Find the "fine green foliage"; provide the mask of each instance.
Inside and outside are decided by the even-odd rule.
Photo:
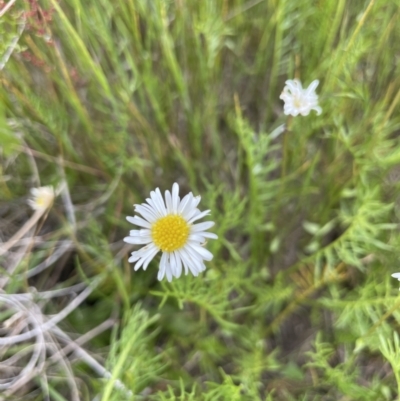
[[[400,11],[397,1],[369,0],[200,0],[32,0],[13,4],[0,19],[0,242],[6,244],[33,214],[26,204],[29,188],[52,184],[58,191],[53,207],[5,254],[0,246],[1,294],[19,302],[16,294],[38,291],[30,307],[40,306],[43,320],[62,312],[85,287],[94,289],[61,320],[52,335],[55,341],[40,369],[21,386],[20,393],[6,393],[9,399],[40,400],[124,400],[185,401],[196,400],[329,401],[333,400],[388,401],[400,398],[400,303],[398,283],[389,275],[399,270],[400,106]],[[202,197],[200,209],[210,209],[217,239],[205,244],[214,257],[200,277],[189,275],[171,281],[157,282],[158,255],[145,270],[134,271],[127,257],[134,247],[121,242],[133,227],[124,218],[133,215],[132,205],[143,203],[152,189],[170,190],[174,181],[180,184],[181,196],[191,191]],[[305,87],[316,78],[322,115],[286,117],[279,97],[287,79],[300,78]],[[11,327],[20,335],[19,316],[8,304],[0,304],[1,339]],[[77,285],[75,290],[39,300],[43,293]],[[6,349],[0,363],[20,351],[24,341]]]
[[[149,319],[148,314],[137,305],[133,309],[129,311],[121,333],[114,333],[111,349],[109,355],[110,372],[112,370],[112,376],[107,382],[104,389],[101,400],[105,401],[126,399],[133,398],[128,396],[122,391],[117,391],[114,387],[115,381],[121,379],[125,382],[129,382],[129,389],[135,393],[143,389],[148,383],[153,383],[162,367],[160,363],[160,358],[155,355],[152,348],[155,333],[151,334],[148,331],[152,324],[156,324],[158,319],[156,315]]]

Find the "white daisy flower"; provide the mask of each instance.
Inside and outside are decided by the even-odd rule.
[[[39,210],[43,211],[51,207],[55,198],[55,194],[54,190],[52,186],[45,186],[37,188],[31,188],[31,195],[32,195],[30,199],[28,199],[28,203],[33,210]]]
[[[190,271],[195,277],[206,268],[203,261],[209,261],[214,257],[204,246],[206,238],[217,239],[217,235],[206,231],[215,224],[211,221],[194,224],[194,222],[209,214],[210,210],[202,212],[196,208],[202,198],[189,193],[180,200],[179,193],[179,185],[174,182],[171,193],[165,190],[165,203],[159,188],[150,193],[150,198],[146,199],[147,204],[135,205],[135,211],[143,216],[126,217],[129,222],[143,228],[141,230],[130,230],[130,236],[123,238],[125,242],[137,245],[141,244],[146,245],[137,251],[132,252],[129,262],[136,262],[134,267],[135,271],[142,267],[145,271],[149,264],[158,252],[162,251],[157,280],[161,280],[166,276],[167,280],[171,281],[173,277],[179,278],[184,267],[185,275]]]
[[[318,116],[323,111],[318,104],[318,95],[314,92],[320,82],[318,80],[314,80],[307,89],[303,89],[301,82],[297,79],[292,80],[288,80],[284,83],[286,84],[279,98],[285,102],[284,109],[284,114],[287,115],[297,116],[299,114],[306,116],[313,110],[317,111]]]

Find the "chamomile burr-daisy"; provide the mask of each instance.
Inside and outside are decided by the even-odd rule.
[[[51,207],[55,198],[55,194],[54,190],[52,186],[45,186],[37,188],[31,188],[31,197],[28,201],[28,203],[33,210],[39,211],[43,211]]]
[[[126,217],[129,222],[140,227],[140,230],[131,230],[129,236],[124,238],[125,242],[137,245],[145,245],[140,249],[132,253],[129,262],[136,262],[134,267],[135,271],[142,267],[144,271],[158,252],[162,252],[157,279],[162,280],[165,276],[169,282],[174,277],[179,278],[184,270],[187,275],[189,271],[195,276],[206,269],[204,261],[209,261],[214,257],[204,246],[207,238],[218,239],[217,235],[206,231],[213,226],[214,222],[210,221],[193,224],[198,220],[208,215],[210,210],[201,212],[197,207],[202,197],[189,193],[180,200],[179,193],[179,184],[173,183],[172,194],[169,190],[165,191],[165,202],[159,188],[151,192],[147,202],[140,205],[135,205],[135,212],[142,216]]]
[[[299,114],[306,116],[310,113],[311,110],[315,110],[318,115],[321,114],[322,110],[318,103],[318,96],[315,91],[320,81],[315,80],[309,85],[307,89],[303,89],[301,82],[297,79],[292,80],[288,80],[284,83],[286,84],[279,98],[285,102],[284,107],[284,114],[287,115],[297,116]]]

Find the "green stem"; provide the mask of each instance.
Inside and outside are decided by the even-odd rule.
[[[281,178],[283,179],[286,175],[287,160],[288,154],[288,135],[291,131],[292,121],[293,123],[293,117],[291,116],[290,115],[287,121],[286,128],[282,135],[283,135],[283,141],[282,152],[283,156],[282,157]]]

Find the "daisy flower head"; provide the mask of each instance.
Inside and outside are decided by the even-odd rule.
[[[292,80],[288,80],[284,83],[286,84],[279,98],[285,102],[284,107],[284,114],[287,115],[297,116],[299,114],[306,116],[313,110],[317,111],[317,115],[321,114],[322,110],[318,103],[318,95],[314,92],[320,82],[316,79],[309,85],[307,89],[303,89],[301,82],[297,79]]]
[[[215,224],[211,221],[193,224],[198,220],[209,214],[210,210],[201,212],[197,207],[202,197],[189,193],[180,200],[179,193],[179,184],[173,183],[172,194],[169,190],[165,191],[165,202],[159,188],[151,192],[145,203],[135,206],[135,211],[142,216],[126,217],[129,222],[140,227],[140,230],[131,230],[129,236],[124,238],[125,242],[137,245],[145,245],[140,249],[132,253],[129,262],[136,262],[134,267],[135,271],[142,267],[144,271],[158,252],[162,252],[157,279],[161,281],[166,276],[167,280],[171,281],[173,277],[179,278],[184,268],[186,275],[189,271],[195,276],[206,269],[203,261],[209,261],[214,257],[204,246],[207,238],[214,239],[218,238],[216,234],[206,231]]]
[[[31,192],[31,198],[27,200],[29,205],[33,210],[40,211],[44,211],[49,208],[50,208],[53,203],[55,196],[54,190],[52,186],[45,186],[37,188],[32,188],[30,192]]]

